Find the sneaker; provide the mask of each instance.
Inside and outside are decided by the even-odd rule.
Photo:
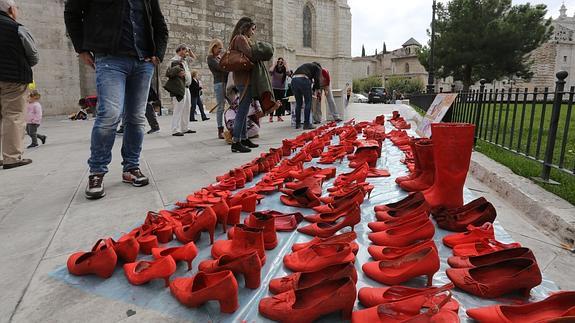
[[[177,133],[173,133],[172,136],[183,136],[185,135],[181,132],[175,132]]]
[[[246,140],[242,140],[241,143],[242,145],[247,147],[250,148],[255,148],[259,147],[259,145],[252,142],[248,139],[244,139]]]
[[[231,150],[232,152],[247,153],[251,152],[251,148],[250,150],[249,148],[244,146],[241,142],[235,142],[237,143],[232,143],[231,148]]]
[[[34,148],[34,147],[38,147],[40,145],[36,144],[29,144],[31,145],[27,146],[27,149]]]
[[[311,124],[304,124],[303,129],[305,130],[309,130],[316,129],[314,128],[316,127]]]
[[[103,182],[104,174],[91,174],[93,175],[89,175],[88,182],[88,184],[85,190],[85,195],[87,199],[99,199],[105,196],[106,194],[104,188]]]
[[[22,159],[14,163],[8,164],[3,164],[3,168],[5,169],[9,169],[18,167],[30,164],[33,161],[30,159]]]
[[[136,187],[138,187],[145,186],[149,184],[149,180],[146,176],[142,174],[139,168],[136,168],[131,170],[123,172],[122,179],[124,183],[129,183]]]
[[[148,131],[147,134],[151,134],[156,133],[160,131],[159,129],[152,129]]]
[[[193,130],[186,130],[188,131],[184,132],[184,134],[193,134],[197,132]]]

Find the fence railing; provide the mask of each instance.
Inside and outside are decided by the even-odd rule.
[[[542,89],[534,88],[531,92],[527,89],[495,89],[485,90],[485,80],[481,81],[480,89],[466,92],[460,92],[451,109],[451,121],[471,123],[476,124],[475,140],[481,139],[507,150],[543,164],[540,180],[550,183],[550,170],[554,168],[575,176],[575,115],[573,111],[575,92],[575,85],[566,92],[565,87],[565,80],[568,75],[564,70],[556,74],[557,78],[555,91],[551,91],[547,88]]]

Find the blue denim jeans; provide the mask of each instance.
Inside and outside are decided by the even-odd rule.
[[[223,117],[225,105],[225,95],[226,83],[221,82],[219,83],[214,84],[214,94],[216,98],[217,106],[216,115],[217,121],[217,125],[218,127],[222,127],[224,126],[223,121]]]
[[[190,121],[196,120],[195,119],[196,106],[197,108],[198,106],[202,119],[202,120],[206,118],[207,117],[204,110],[204,106],[201,97],[191,97],[191,102]]]
[[[307,125],[311,124],[310,119],[312,99],[312,93],[311,82],[308,78],[302,77],[297,77],[292,79],[292,90],[296,100],[296,125],[301,125],[301,109],[305,100],[304,119],[304,123]]]
[[[234,122],[233,137],[233,141],[236,142],[247,139],[247,116],[252,102],[251,91],[251,86],[248,86],[247,90],[244,96],[239,105],[236,116]],[[236,85],[239,92],[240,97],[244,93],[245,85]]]
[[[116,136],[116,129],[119,123],[123,119],[124,128],[123,141],[121,150],[123,170],[127,171],[139,167],[139,159],[143,140],[146,121],[145,114],[149,88],[154,69],[154,65],[150,62],[141,61],[135,57],[106,55],[96,55],[96,83],[98,100],[96,120],[93,126],[91,138],[91,155],[88,161],[91,173],[108,173],[108,165],[112,159],[112,150]]]

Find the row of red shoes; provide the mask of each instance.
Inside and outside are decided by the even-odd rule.
[[[411,124],[406,121],[405,120],[400,114],[398,111],[394,111],[393,110],[391,119],[389,120],[395,128],[400,129],[411,129]]]

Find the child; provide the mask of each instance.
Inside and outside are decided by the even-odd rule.
[[[227,95],[230,106],[224,114],[224,120],[226,129],[224,132],[224,136],[228,144],[232,143],[232,138],[231,134],[233,130],[237,110],[239,106],[240,96],[239,91],[234,86],[228,90]],[[260,104],[258,100],[253,100],[252,104],[248,113],[248,117],[246,123],[246,133],[249,139],[259,137],[259,119],[263,113]]]
[[[27,121],[26,130],[27,134],[31,137],[32,143],[26,148],[32,148],[38,146],[37,137],[42,141],[42,144],[45,144],[47,136],[43,135],[37,133],[37,130],[40,125],[42,117],[42,108],[39,102],[40,96],[37,90],[32,90],[29,96],[29,103],[27,106],[26,123]]]

